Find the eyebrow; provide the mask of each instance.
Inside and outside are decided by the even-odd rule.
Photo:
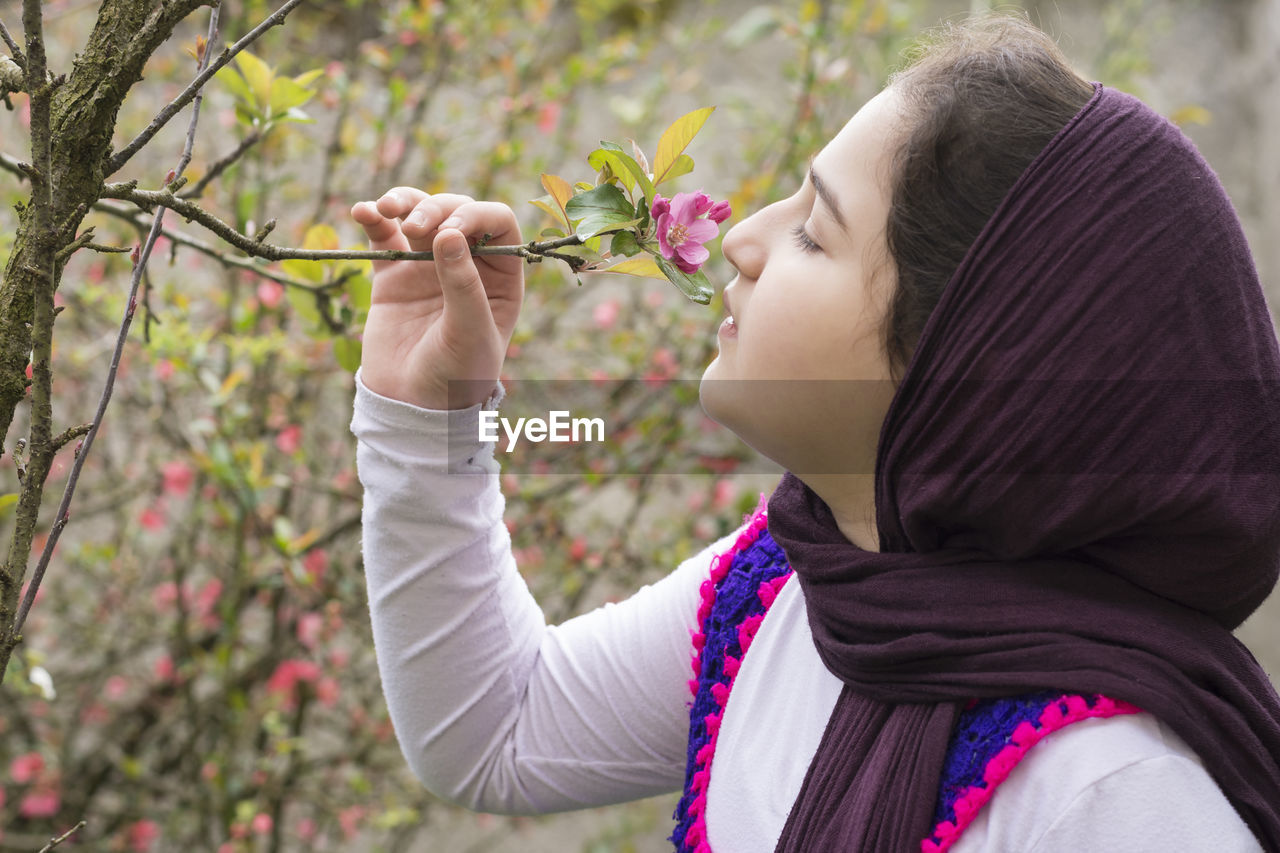
[[[815,171],[811,160],[808,175],[810,180],[819,196],[829,209],[838,225],[844,230],[848,230],[845,220],[841,212],[835,196],[828,186],[821,180]]]

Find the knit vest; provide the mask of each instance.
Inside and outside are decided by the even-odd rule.
[[[768,534],[764,495],[733,546],[713,559],[709,578],[702,583],[697,630],[693,636],[690,725],[684,792],[673,815],[677,823],[671,839],[679,853],[712,853],[707,837],[705,814],[708,786],[722,715],[742,661],[767,612],[792,574],[784,553]],[[940,853],[953,846],[1014,767],[1034,745],[1049,734],[1079,720],[1141,712],[1136,706],[1097,694],[1082,696],[1049,690],[1015,696],[970,701],[959,716],[950,741],[941,777],[932,833],[920,843],[921,853]]]

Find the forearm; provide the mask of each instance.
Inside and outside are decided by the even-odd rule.
[[[479,445],[475,426],[480,408],[447,415],[394,403],[358,387],[352,430],[359,439],[356,462],[365,491],[363,548],[375,647],[385,695],[402,751],[414,772],[434,794],[477,810],[522,813],[548,812],[632,799],[678,787],[683,769],[690,628],[695,620],[699,585],[709,563],[709,552],[693,558],[665,579],[629,598],[551,629],[517,571],[507,533],[492,446]]]

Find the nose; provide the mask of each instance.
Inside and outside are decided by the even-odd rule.
[[[749,278],[758,278],[765,261],[766,247],[763,238],[765,231],[763,227],[766,211],[762,210],[755,213],[731,227],[722,240],[721,250],[726,260],[741,274]]]

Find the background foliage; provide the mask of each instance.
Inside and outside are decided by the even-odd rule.
[[[0,851],[34,850],[84,817],[88,825],[64,844],[98,850],[457,850],[536,849],[661,850],[674,799],[534,821],[469,815],[433,801],[405,769],[382,699],[370,638],[358,539],[360,500],[349,421],[360,324],[368,304],[368,265],[289,261],[268,268],[305,282],[343,282],[320,297],[163,238],[113,401],[58,550],[0,695]],[[273,218],[277,243],[328,248],[363,245],[347,208],[400,184],[502,199],[516,207],[528,238],[550,223],[525,200],[541,195],[540,172],[590,180],[584,155],[604,139],[634,138],[650,152],[664,126],[693,107],[719,105],[691,150],[699,165],[678,187],[731,198],[736,220],[795,189],[807,160],[881,84],[914,34],[974,4],[875,1],[694,4],[683,0],[314,1],[306,4],[239,63],[244,77],[224,71],[208,89],[189,188],[241,145],[245,155],[199,190],[202,204],[249,235]],[[517,560],[552,622],[628,593],[735,526],[777,477],[733,473],[752,453],[731,442],[687,477],[644,476],[632,457],[582,477],[506,472],[502,481]],[[714,354],[721,304],[695,306],[662,281],[588,276],[580,289],[559,264],[529,266],[526,306],[506,363],[509,378],[645,377],[644,389],[698,376]],[[57,417],[63,424],[87,421],[123,309],[130,267],[127,257],[83,252],[73,257],[63,281],[54,360]],[[1149,43],[1160,38],[1175,11],[1121,0],[1104,3],[1088,53],[1063,45],[1092,77],[1143,95]],[[208,18],[200,12],[156,54],[118,121],[117,140],[130,140],[193,75],[192,49]],[[684,452],[700,427],[674,415],[697,405],[673,383],[669,411],[625,423],[657,456]],[[93,21],[95,3],[45,3],[52,66],[65,68]],[[158,187],[181,145],[182,127],[167,128],[119,177]],[[101,242],[129,246],[141,238],[120,205],[89,214]],[[224,0],[221,27],[229,42],[259,22],[275,5]],[[24,185],[0,172],[0,253],[7,254]],[[22,157],[25,98],[14,96],[15,111],[0,113],[0,150]],[[46,500],[56,501],[72,449],[56,461]],[[705,269],[719,292],[730,272],[715,253]],[[1191,102],[1169,110],[1181,122],[1211,120]],[[217,245],[196,226],[170,216],[170,228]],[[16,488],[10,456],[4,457],[0,493]]]

